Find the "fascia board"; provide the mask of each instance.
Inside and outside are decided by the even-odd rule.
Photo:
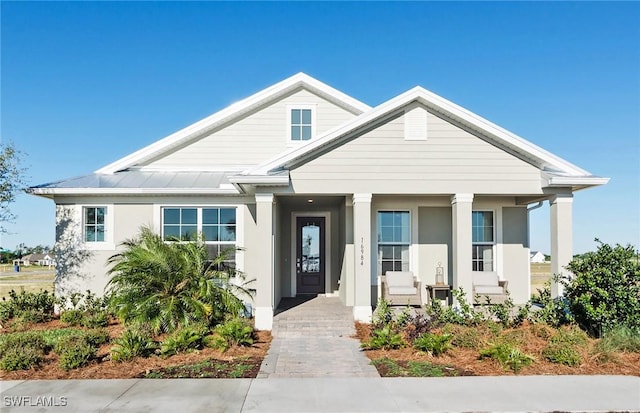
[[[598,186],[607,184],[611,178],[591,176],[578,177],[576,176],[549,176],[547,179],[548,184],[546,185],[549,187],[555,187],[578,186]]]
[[[180,195],[235,195],[241,193],[235,188],[231,184],[229,188],[219,188],[215,189],[199,188],[29,188],[25,192],[35,195],[43,196],[58,195],[169,195],[173,194]]]
[[[126,168],[158,154],[177,145],[185,143],[190,139],[233,119],[254,107],[263,105],[292,89],[301,86],[308,86],[320,92],[361,112],[369,110],[369,106],[317,80],[301,72],[269,87],[231,105],[197,122],[143,148],[123,158],[95,171],[97,173],[110,174]]]
[[[287,186],[289,183],[289,177],[288,172],[287,174],[273,175],[264,175],[260,176],[254,175],[239,175],[231,176],[227,179],[233,184],[252,184],[259,185],[282,186]]]

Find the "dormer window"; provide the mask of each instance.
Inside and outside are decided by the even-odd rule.
[[[301,142],[311,140],[315,134],[315,106],[307,105],[309,106],[290,106],[288,112],[289,127],[290,133],[289,137],[291,142]]]

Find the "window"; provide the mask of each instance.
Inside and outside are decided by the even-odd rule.
[[[493,271],[493,265],[494,225],[493,212],[489,211],[472,211],[472,246],[473,250],[472,257],[472,271]]]
[[[105,227],[106,207],[83,207],[84,233],[84,242],[105,242]]]
[[[306,141],[312,139],[312,109],[291,109],[290,114],[290,122],[291,134],[290,136],[292,141]]]
[[[185,241],[195,240],[200,233],[204,238],[210,258],[214,258],[224,251],[230,249],[234,249],[236,244],[236,207],[164,207],[162,211],[163,240],[168,241],[176,240]],[[230,253],[226,263],[231,266],[235,261],[235,254]]]
[[[410,225],[410,216],[409,211],[380,211],[377,218],[378,238],[378,273],[383,275],[388,271],[409,271],[409,265]]]

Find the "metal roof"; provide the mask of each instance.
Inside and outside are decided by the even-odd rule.
[[[199,172],[195,171],[183,172],[166,172],[130,170],[126,170],[110,174],[104,174],[96,173],[31,187],[27,191],[35,194],[76,193],[102,192],[109,193],[136,191],[141,193],[158,192],[165,192],[187,190],[195,192],[225,192],[230,191],[237,192],[229,181],[229,177],[238,171],[228,172],[219,171],[211,172]]]

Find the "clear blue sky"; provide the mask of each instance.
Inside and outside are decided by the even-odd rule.
[[[612,178],[607,186],[576,193],[574,204],[574,251],[592,250],[595,236],[606,242],[640,245],[640,3],[530,3],[482,2],[462,3],[312,3],[54,2],[2,2],[1,7],[1,137],[25,151],[31,185],[89,173],[232,103],[297,72],[302,71],[373,106],[418,84],[504,127],[595,174]],[[54,244],[54,207],[52,201],[22,194],[12,208],[20,216],[0,242],[0,246],[13,249],[18,244]],[[549,250],[549,209],[547,205],[532,214],[532,249]]]

